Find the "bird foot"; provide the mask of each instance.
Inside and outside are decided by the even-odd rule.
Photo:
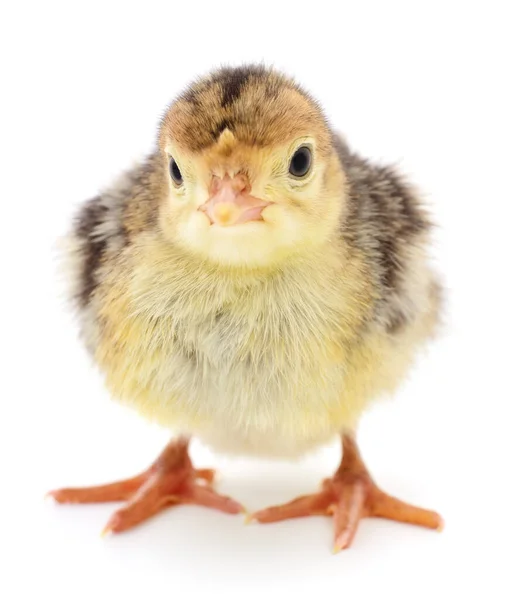
[[[103,535],[125,531],[139,524],[167,507],[178,504],[194,504],[212,508],[231,514],[244,512],[243,507],[237,502],[228,497],[220,495],[212,488],[215,471],[208,469],[194,469],[188,454],[188,440],[182,439],[171,442],[149,469],[133,478],[105,485],[82,488],[65,488],[51,491],[48,495],[60,503],[91,503],[125,501],[125,506],[113,514],[103,531]]]
[[[438,530],[443,530],[443,519],[435,512],[411,505],[388,495],[378,488],[366,469],[352,440],[344,439],[344,454],[340,467],[332,478],[324,480],[320,492],[300,497],[286,504],[270,507],[252,514],[249,518],[260,523],[270,523],[293,518],[316,515],[332,515],[334,523],[334,552],[350,547],[356,533],[360,519],[367,517],[380,517],[400,522],[408,523]]]

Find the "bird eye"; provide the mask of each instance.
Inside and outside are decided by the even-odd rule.
[[[183,178],[180,170],[174,158],[170,158],[169,168],[171,177],[175,185],[180,186],[183,182]]]
[[[306,146],[302,146],[296,150],[291,159],[289,167],[289,173],[295,177],[300,178],[305,177],[309,173],[311,166],[312,160],[312,156],[310,148]]]

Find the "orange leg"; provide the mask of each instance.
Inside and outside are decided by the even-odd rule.
[[[342,440],[343,446],[343,456],[340,466],[333,477],[325,480],[319,493],[300,497],[287,504],[271,507],[253,514],[251,518],[261,523],[269,523],[299,517],[314,515],[332,515],[334,522],[334,548],[335,552],[350,546],[355,535],[361,518],[370,517],[379,517],[439,530],[443,528],[443,520],[437,513],[405,503],[385,493],[377,487],[367,470],[360,456],[355,440],[350,436],[344,436]]]
[[[231,514],[236,514],[244,511],[240,504],[228,497],[219,495],[213,488],[214,471],[210,469],[194,469],[188,454],[188,440],[183,437],[170,443],[148,470],[134,477],[111,484],[82,488],[66,488],[53,491],[48,494],[60,503],[88,503],[126,501],[126,505],[114,513],[104,529],[104,533],[125,531],[144,521],[169,506],[176,504],[195,504],[216,509]]]

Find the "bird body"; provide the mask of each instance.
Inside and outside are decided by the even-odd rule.
[[[339,230],[323,247],[288,262],[286,267],[247,272],[243,269],[217,269],[180,251],[154,232],[139,232],[131,244],[119,232],[124,229],[118,202],[139,203],[138,188],[131,182],[127,188],[116,187],[88,205],[90,211],[97,205],[104,207],[89,233],[89,240],[105,240],[105,264],[99,264],[96,277],[102,278],[82,317],[83,331],[113,395],[163,425],[195,435],[219,450],[292,457],[329,440],[342,431],[354,428],[365,406],[385,392],[392,392],[403,377],[419,344],[431,333],[437,310],[433,279],[421,256],[413,255],[410,276],[415,279],[401,309],[415,313],[400,331],[393,333],[376,312],[377,296],[364,254],[346,247]],[[81,238],[72,240],[77,256],[76,287],[82,285],[81,270],[87,251]],[[140,181],[135,171],[126,178]]]
[[[401,383],[418,349],[434,332],[440,308],[439,284],[427,261],[430,222],[414,189],[390,167],[375,166],[350,151],[343,139],[330,128],[317,103],[291,80],[263,66],[221,70],[194,84],[172,104],[161,125],[157,149],[107,190],[81,207],[68,242],[68,273],[84,339],[113,396],[153,420],[186,436],[196,436],[219,451],[292,458],[356,429],[359,418],[369,404]]]

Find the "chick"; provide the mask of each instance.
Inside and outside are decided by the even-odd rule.
[[[440,286],[426,259],[430,221],[411,186],[390,168],[375,166],[354,153],[331,128],[316,101],[288,77],[259,65],[220,69],[193,84],[172,103],[161,122],[155,151],[108,189],[81,207],[70,236],[67,256],[82,336],[114,397],[152,420],[181,433],[148,470],[129,480],[91,488],[56,490],[50,494],[59,502],[127,501],[111,518],[105,531],[122,532],[172,504],[193,503],[236,514],[244,510],[239,503],[214,491],[212,469],[194,469],[188,454],[188,440],[194,435],[217,451],[282,458],[297,457],[340,436],[344,454],[339,468],[316,493],[250,515],[260,523],[316,514],[333,515],[336,551],[350,546],[361,517],[376,516],[438,529],[443,522],[437,513],[406,504],[377,488],[360,457],[355,436],[360,416],[373,401],[401,383],[419,347],[434,334],[440,307]]]

